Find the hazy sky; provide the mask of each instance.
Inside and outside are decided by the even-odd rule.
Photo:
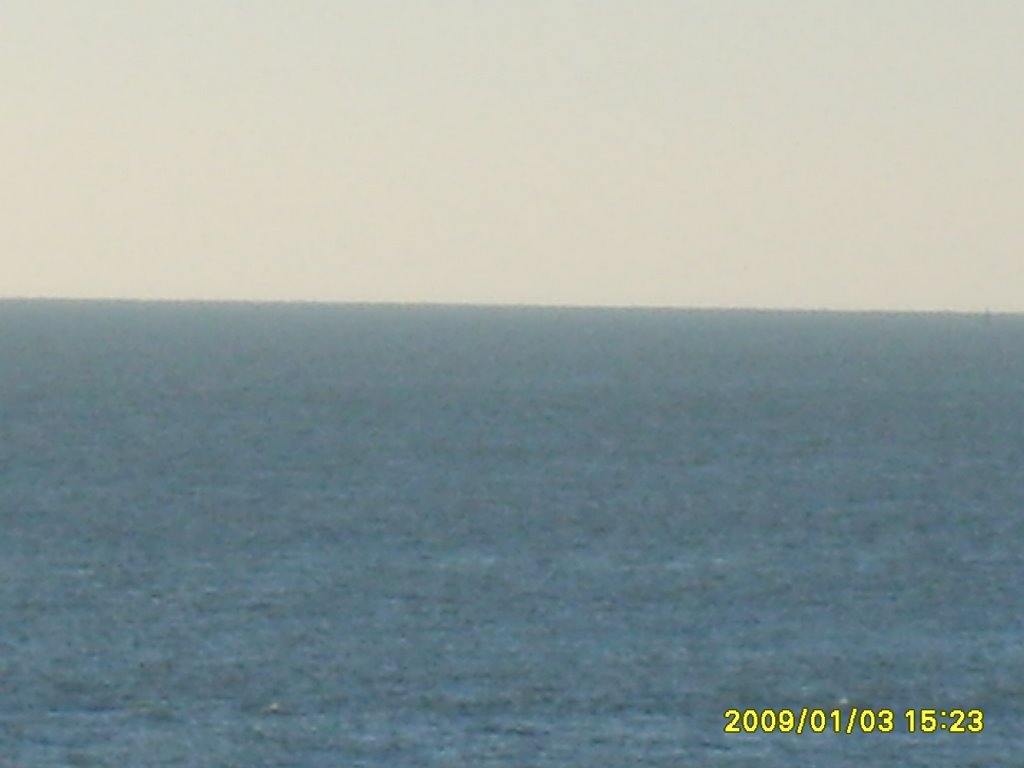
[[[710,306],[1024,310],[1024,2],[1010,0],[506,0],[6,0],[0,27],[0,296],[187,298]]]

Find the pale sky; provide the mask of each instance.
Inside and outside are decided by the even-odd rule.
[[[118,0],[6,0],[0,29],[0,296],[424,302],[993,311],[1024,311],[1024,2],[1012,0]]]

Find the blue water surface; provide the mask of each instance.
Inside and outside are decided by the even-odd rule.
[[[69,766],[330,767],[861,766],[1020,766],[1024,749],[1024,317],[931,315],[0,301],[0,767]],[[726,709],[893,709],[892,733],[724,734]],[[906,708],[977,709],[985,713],[982,733],[907,733]]]

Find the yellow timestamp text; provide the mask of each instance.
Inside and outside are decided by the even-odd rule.
[[[979,709],[932,709],[928,708],[906,709],[899,715],[893,709],[874,709],[854,707],[827,709],[802,707],[798,709],[729,709],[722,714],[726,722],[723,732],[735,734],[770,733],[821,733],[828,732],[845,734],[864,733],[890,733],[895,731],[911,733],[981,733],[984,729],[984,712]]]

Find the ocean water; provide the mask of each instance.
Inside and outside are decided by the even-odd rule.
[[[0,767],[67,766],[311,767],[880,766],[1023,766],[1024,754],[1024,317],[744,312],[42,302],[0,302]],[[893,710],[895,726],[889,733],[725,733],[726,709]],[[919,708],[981,710],[981,733],[909,732],[903,712]]]

